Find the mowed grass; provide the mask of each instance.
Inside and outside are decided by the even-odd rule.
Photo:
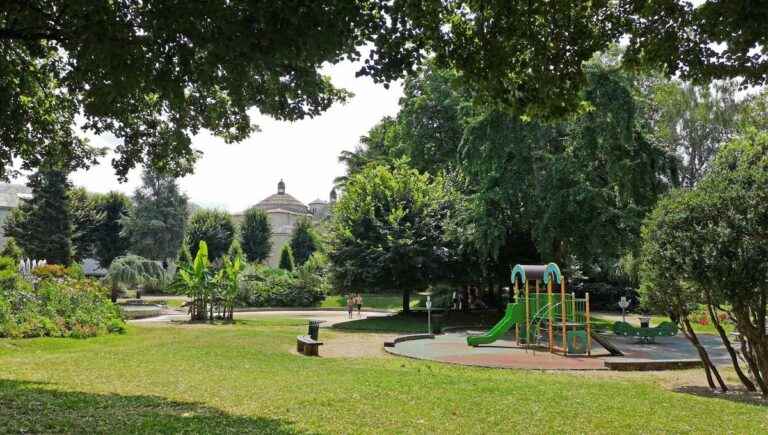
[[[131,326],[127,334],[86,340],[64,339],[0,340],[0,432],[196,433],[604,433],[765,433],[768,429],[768,408],[672,392],[646,380],[592,378],[588,375],[486,369],[437,364],[394,357],[343,359],[301,357],[292,353],[296,335],[305,331],[305,321],[269,318],[230,325]],[[339,332],[323,330],[324,338],[331,338]]]

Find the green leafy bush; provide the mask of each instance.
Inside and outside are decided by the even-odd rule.
[[[0,289],[0,337],[22,338],[47,336],[84,338],[106,333],[115,333],[124,332],[125,326],[119,308],[107,299],[108,290],[95,281],[88,279],[73,279],[67,276],[58,277],[53,274],[41,280],[34,289],[27,281],[16,278],[13,286]]]
[[[306,286],[309,280],[301,281],[293,274],[282,269],[263,268],[258,270],[254,279],[246,281],[242,284],[237,304],[241,306],[262,307],[302,307],[315,306],[326,298],[322,286]]]
[[[57,264],[48,264],[39,266],[32,269],[32,274],[40,280],[44,280],[54,278],[63,278],[68,276],[67,269],[65,266]]]

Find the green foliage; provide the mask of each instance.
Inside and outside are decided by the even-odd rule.
[[[117,258],[113,260],[104,279],[111,287],[115,291],[120,288],[143,286],[149,284],[156,286],[163,284],[168,284],[172,277],[169,277],[159,262],[151,260],[135,255],[125,255]]]
[[[176,285],[192,299],[189,309],[192,321],[204,321],[208,319],[212,320],[212,310],[211,299],[213,295],[214,281],[214,277],[210,268],[208,253],[208,248],[206,243],[203,239],[199,243],[195,257],[191,264],[181,266],[178,271],[179,280]]]
[[[5,290],[9,291],[17,289],[19,286],[19,282],[20,278],[18,270],[18,263],[14,258],[5,256],[0,256],[0,290]]]
[[[5,243],[3,247],[0,251],[0,256],[10,258],[18,265],[24,255],[23,252],[14,239],[9,237],[10,238],[6,238]]]
[[[297,267],[295,272],[297,289],[303,289],[309,292],[317,292],[327,294],[331,291],[329,268],[328,260],[326,256],[320,252],[316,252],[303,264]]]
[[[170,177],[159,175],[151,171],[144,171],[142,178],[143,185],[137,189],[133,196],[134,207],[131,213],[121,221],[124,228],[122,235],[130,239],[130,252],[149,259],[162,261],[176,258],[184,237],[187,218],[187,199],[185,195],[181,194],[175,179]]]
[[[205,241],[208,247],[208,254],[211,261],[216,261],[226,254],[229,250],[232,244],[235,233],[235,228],[231,217],[226,211],[220,210],[198,210],[191,217],[187,226],[186,237],[186,244],[190,246],[192,256],[196,255],[196,248],[201,241]]]
[[[345,193],[335,205],[331,231],[329,258],[336,288],[349,290],[388,291],[395,289],[402,290],[407,297],[410,291],[426,288],[429,283],[439,279],[445,259],[438,219],[438,207],[442,199],[442,182],[398,163],[393,169],[382,166],[369,165],[361,172],[351,176],[346,184]]]
[[[69,275],[67,268],[61,265],[57,264],[45,264],[47,265],[38,266],[32,269],[31,274],[41,280],[52,279],[60,279],[65,277]]]
[[[119,309],[106,298],[107,290],[94,281],[83,279],[73,279],[65,276],[59,279],[45,279],[34,288],[21,280],[19,287],[11,289],[7,288],[0,289],[0,337],[22,338],[43,336],[85,338],[107,333],[116,333],[123,332],[125,328]]]
[[[123,224],[131,213],[132,206],[129,198],[121,193],[113,191],[103,195],[98,195],[95,199],[95,207],[101,218],[94,231],[94,253],[101,266],[107,268],[115,258],[126,254],[130,246],[130,239],[124,231]]]
[[[461,283],[508,283],[509,263],[555,261],[564,266],[578,260],[590,275],[600,262],[614,262],[637,244],[642,218],[666,189],[675,169],[674,158],[661,146],[647,137],[647,105],[640,96],[644,79],[616,70],[610,53],[586,65],[585,85],[579,97],[584,100],[583,111],[557,122],[522,117],[496,106],[479,104],[456,72],[431,65],[406,81],[404,97],[397,118],[384,120],[370,131],[359,151],[341,156],[348,164],[348,178],[361,173],[371,161],[390,166],[402,159],[410,166],[443,177],[446,196],[441,212],[446,218],[441,223],[444,242],[450,251],[452,276]]]
[[[223,317],[229,320],[233,320],[233,310],[236,300],[240,293],[240,276],[246,266],[242,256],[236,256],[231,261],[229,256],[224,256],[222,267],[217,274],[215,279],[218,285],[218,296],[221,300],[223,307]]]
[[[122,180],[135,165],[147,162],[153,169],[176,176],[190,172],[198,155],[191,146],[191,136],[204,127],[228,142],[242,141],[258,128],[251,123],[249,109],[284,121],[316,116],[349,96],[319,71],[323,64],[364,58],[361,45],[372,49],[358,73],[386,83],[418,70],[428,58],[442,68],[455,69],[479,100],[500,103],[520,113],[559,116],[581,109],[581,90],[586,82],[585,61],[626,37],[628,48],[625,65],[657,67],[668,74],[703,82],[714,78],[743,77],[751,84],[764,84],[766,33],[760,17],[765,16],[766,6],[743,0],[724,2],[676,2],[653,8],[644,1],[544,2],[464,1],[415,3],[411,1],[332,0],[297,6],[286,2],[189,2],[171,5],[137,2],[95,3],[54,0],[43,3],[16,2],[0,11],[3,26],[0,76],[10,78],[0,86],[0,101],[7,102],[0,117],[0,131],[4,140],[0,176],[7,176],[14,157],[21,157],[25,169],[33,168],[53,153],[66,157],[72,169],[89,166],[98,153],[74,134],[75,114],[83,115],[85,132],[114,135],[120,141],[113,165]],[[125,72],[132,71],[135,79],[126,79]]]
[[[736,81],[716,82],[702,86],[696,86],[676,81],[662,81],[651,88],[651,96],[654,115],[649,117],[652,138],[678,158],[679,178],[676,183],[685,187],[690,187],[700,180],[712,158],[720,147],[732,138],[737,129],[742,106],[737,99],[740,84]]]
[[[240,244],[249,262],[262,262],[268,258],[271,248],[271,235],[272,231],[266,213],[262,210],[255,207],[251,207],[245,212],[242,224],[240,228]]]
[[[768,133],[752,132],[730,143],[719,151],[708,172],[694,189],[676,192],[660,202],[645,224],[643,252],[643,291],[649,305],[665,309],[673,315],[687,316],[696,302],[713,306],[728,306],[737,328],[749,344],[752,354],[746,354],[751,370],[759,372],[762,379],[768,377],[768,338],[765,334],[766,302],[768,298],[768,268],[765,261],[768,255],[768,247],[765,242],[768,231],[768,212],[764,205],[768,198]],[[758,382],[764,394],[768,394],[768,387],[758,377]]]
[[[290,240],[290,246],[296,266],[301,266],[319,249],[320,245],[319,237],[315,232],[309,219],[300,219],[297,223]]]
[[[46,166],[30,176],[28,184],[32,190],[32,199],[24,200],[5,222],[3,226],[4,234],[15,239],[27,256],[37,259],[44,259],[51,263],[67,265],[71,262],[73,251],[72,245],[73,229],[71,210],[67,192],[70,186],[67,176],[67,170],[62,168],[61,164],[46,163]]]
[[[282,249],[281,252],[278,266],[279,268],[288,272],[292,272],[295,266],[294,259],[292,251],[290,244],[286,244]]]
[[[72,238],[72,243],[74,250],[74,258],[79,261],[85,258],[90,258],[94,256],[94,252],[97,228],[101,223],[103,216],[96,206],[96,196],[88,193],[84,188],[72,188],[68,190],[69,206],[71,212],[73,229]]]
[[[255,280],[245,281],[242,285],[242,290],[238,298],[238,304],[253,307],[306,307],[318,305],[325,297],[323,288],[310,285],[310,280],[298,278],[293,274],[283,269],[275,269],[262,267],[258,272]]]

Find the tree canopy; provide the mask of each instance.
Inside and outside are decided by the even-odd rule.
[[[330,0],[321,2],[249,1],[208,2],[35,0],[6,2],[0,10],[0,76],[10,78],[0,83],[0,139],[0,177],[6,177],[13,158],[20,158],[25,169],[34,169],[48,156],[58,153],[75,168],[88,167],[101,152],[90,148],[74,129],[75,114],[82,114],[84,131],[113,134],[119,141],[113,164],[120,179],[141,162],[160,172],[177,176],[191,171],[197,154],[190,145],[192,136],[204,128],[230,142],[240,141],[256,130],[247,112],[251,109],[278,119],[295,120],[317,115],[350,95],[320,73],[322,65],[348,59],[365,61],[358,73],[384,83],[417,72],[427,58],[439,66],[457,71],[479,99],[498,102],[518,113],[563,116],[580,108],[582,87],[588,82],[583,64],[596,53],[627,37],[627,66],[651,66],[695,81],[741,76],[751,84],[765,84],[768,59],[763,53],[768,43],[763,20],[768,6],[746,1],[704,1],[695,7],[689,2],[670,2],[660,5],[641,0],[584,2],[579,0],[540,2],[463,0],[435,2],[408,0]],[[363,60],[362,47],[371,48]]]
[[[768,194],[768,133],[753,131],[733,141],[719,151],[709,171],[693,189],[677,193],[661,201],[644,226],[644,287],[651,302],[658,307],[684,316],[687,304],[696,303],[728,307],[738,329],[747,339],[753,354],[750,369],[755,373],[764,395],[768,395],[768,385],[765,381],[768,374],[768,337],[766,333],[766,303],[768,297],[768,266],[765,261],[768,251],[765,241],[768,236],[768,213],[764,205]],[[686,295],[681,303],[677,295]],[[689,290],[683,294],[673,289]]]
[[[195,257],[201,241],[206,242],[208,253],[209,260],[214,261],[219,259],[228,253],[234,239],[235,233],[235,228],[231,217],[226,211],[216,210],[198,210],[190,217],[186,232],[186,244],[190,247],[192,257]]]
[[[401,290],[404,295],[403,309],[407,311],[409,307],[408,299],[411,292],[423,289],[440,278],[446,255],[439,227],[439,204],[442,197],[442,182],[403,165],[397,165],[393,168],[372,164],[350,178],[345,187],[345,193],[335,205],[331,226],[330,257],[336,287],[348,291],[374,291]]]

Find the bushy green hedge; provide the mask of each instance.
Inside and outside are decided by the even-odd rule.
[[[325,298],[324,285],[313,275],[308,274],[302,276],[280,269],[262,268],[256,274],[242,283],[240,294],[236,301],[237,306],[262,307],[303,307],[316,306]]]
[[[108,291],[95,281],[84,279],[75,279],[68,277],[45,279],[37,283],[35,287],[21,278],[5,275],[13,275],[9,269],[0,271],[3,276],[0,292],[0,337],[22,338],[47,336],[85,338],[107,333],[118,333],[124,331],[125,325],[118,307],[110,302],[107,297]]]

